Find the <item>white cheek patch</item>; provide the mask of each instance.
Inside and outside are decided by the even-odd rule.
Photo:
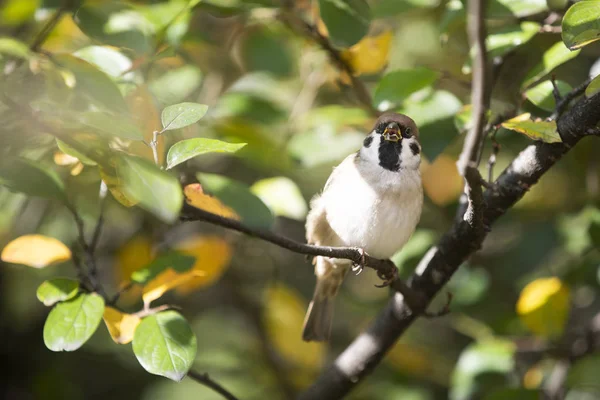
[[[416,139],[413,137],[408,139],[404,139],[402,143],[401,158],[401,168],[418,169],[420,164],[420,156],[421,148],[419,144]]]
[[[379,148],[381,141],[381,135],[374,131],[365,139],[371,138],[370,142],[366,147],[367,143],[363,143],[363,146],[360,151],[360,158],[364,160],[378,164],[379,162]]]

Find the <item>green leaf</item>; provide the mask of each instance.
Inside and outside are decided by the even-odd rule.
[[[539,390],[535,390],[522,388],[503,388],[501,389],[495,390],[483,397],[483,400],[503,400],[507,399],[518,400],[537,400],[543,398],[542,394]]]
[[[320,16],[327,28],[329,36],[334,45],[341,47],[349,47],[357,43],[367,34],[371,20],[371,15],[369,6],[365,0],[319,0],[319,4]]]
[[[52,59],[56,64],[71,71],[75,78],[75,90],[85,97],[91,102],[102,108],[110,110],[117,113],[121,113],[125,110],[127,110],[127,106],[118,88],[111,78],[91,64],[86,61],[69,54],[55,54]]]
[[[9,37],[2,37],[0,40],[0,54],[5,54],[11,56],[25,59],[29,59],[32,55],[29,48],[26,44],[22,42]]]
[[[600,39],[600,0],[585,0],[577,2],[570,7],[565,14],[562,21],[562,38],[566,46],[571,50],[578,49],[590,43]]]
[[[489,339],[473,343],[464,349],[460,356],[453,373],[452,378],[450,398],[456,400],[466,400],[484,392],[484,388],[478,387],[478,377],[486,375],[499,374],[502,376],[513,370],[514,366],[514,355],[515,347],[512,342],[498,339]]]
[[[303,221],[306,216],[308,209],[306,201],[297,185],[291,179],[284,177],[276,177],[259,180],[251,186],[250,190],[262,200],[271,210],[276,216],[282,216]]]
[[[123,79],[123,74],[131,68],[132,64],[131,60],[126,56],[112,47],[100,46],[88,46],[73,53],[75,56],[88,62],[94,65],[110,77]]]
[[[514,49],[526,43],[534,37],[539,32],[540,24],[533,22],[523,22],[519,25],[509,25],[489,34],[486,40],[486,47],[488,54],[488,59],[492,59],[503,56]],[[462,68],[462,72],[466,74],[471,73],[471,67],[472,59],[475,53],[474,47],[470,52],[470,57]]]
[[[58,175],[54,170],[39,163],[23,159],[9,158],[5,159],[0,170],[0,184],[6,186],[11,190],[29,195],[47,198],[64,199],[64,184]]]
[[[142,367],[151,374],[160,375],[176,381],[181,381],[190,369],[196,355],[197,343],[195,335],[185,318],[175,311],[166,311],[144,318],[136,329],[133,340],[133,351]]]
[[[169,150],[167,157],[167,169],[170,169],[192,158],[202,154],[211,153],[234,153],[245,146],[246,146],[246,143],[229,143],[214,139],[200,138],[194,138],[192,139],[183,140],[174,144]]]
[[[242,222],[251,226],[261,228],[270,228],[274,220],[274,218],[268,207],[256,196],[250,191],[249,187],[242,183],[219,175],[203,173],[198,173],[197,176],[205,192],[213,195],[226,205],[233,209],[241,218]]]
[[[438,77],[438,73],[426,68],[415,68],[417,69],[397,70],[386,74],[380,81],[376,88],[374,96],[374,105],[377,107],[384,102],[388,105],[395,106],[399,105],[411,94],[433,84]]]
[[[553,86],[551,81],[547,80],[527,90],[525,94],[528,100],[538,107],[546,111],[553,111],[556,106],[553,91]],[[558,80],[555,82],[562,97],[573,89],[568,83]]]
[[[104,301],[102,297],[93,293],[91,294],[81,294],[75,298],[58,304],[52,309],[45,323],[43,332],[44,342],[47,348],[53,351],[74,351],[81,347],[92,335],[96,330],[102,319],[104,308]]]
[[[28,1],[18,0],[8,0],[3,2],[0,14],[0,21],[2,21],[2,25],[9,26],[15,26],[23,24],[34,17],[36,11],[40,6],[41,0],[32,0]]]
[[[199,69],[191,65],[187,65],[167,72],[158,78],[149,83],[149,87],[151,92],[161,104],[166,105],[178,103],[184,100],[194,92],[199,87],[202,80],[202,74]]]
[[[93,166],[97,165],[96,161],[89,158],[71,146],[67,144],[59,139],[56,139],[57,146],[62,152],[73,157],[75,157],[85,165]]]
[[[598,372],[600,369],[600,355],[596,354],[592,354],[584,357],[577,361],[569,370],[566,382],[569,388],[595,388],[598,384]]]
[[[600,92],[600,75],[598,75],[592,80],[586,89],[585,94],[588,98],[593,96],[599,92]]]
[[[596,248],[600,248],[600,218],[597,218],[590,221],[590,225],[588,229],[588,233],[593,244]]]
[[[574,58],[579,54],[579,50],[573,51],[569,51],[562,42],[557,42],[543,53],[542,59],[527,75],[522,85],[524,89],[540,79],[562,64]]]
[[[56,278],[50,280],[44,281],[38,288],[36,293],[38,300],[47,306],[51,306],[58,302],[68,300],[72,298],[77,294],[79,287],[79,282],[73,279],[61,278]]]
[[[161,118],[163,130],[172,130],[181,128],[195,123],[201,119],[206,113],[209,106],[201,104],[188,102],[183,103],[177,104],[167,107],[162,111]]]
[[[147,265],[139,270],[135,271],[131,276],[131,281],[140,284],[145,284],[156,277],[159,274],[168,268],[170,268],[178,272],[185,272],[191,268],[194,265],[196,258],[176,251],[170,251],[160,255],[157,258]]]
[[[159,168],[152,163],[142,158],[129,156],[122,156],[117,160],[116,169],[116,173],[121,183],[124,194],[130,199],[137,201],[141,207],[152,213],[157,217],[167,223],[171,223],[177,220],[182,204],[183,196],[181,188],[177,179]]]
[[[88,112],[74,114],[75,120],[85,126],[93,129],[93,131],[99,134],[110,137],[118,137],[131,140],[143,140],[143,134],[138,127],[128,116],[99,111],[90,111]]]
[[[520,18],[540,13],[548,10],[546,0],[493,0],[488,3],[486,17],[492,19],[513,18],[515,17]]]
[[[534,121],[530,120],[530,114],[526,113],[504,122],[501,124],[504,128],[522,133],[534,140],[539,140],[548,143],[557,143],[562,141],[558,133],[557,128],[556,121]]]
[[[434,8],[440,4],[440,1],[436,0],[380,0],[372,6],[373,19],[384,18],[388,18],[416,8]]]
[[[266,27],[254,27],[248,30],[242,38],[240,45],[240,53],[243,64],[246,70],[251,72],[258,71],[265,71],[279,77],[285,77],[290,75],[293,69],[295,61],[287,44],[283,35],[279,32],[271,30]]]

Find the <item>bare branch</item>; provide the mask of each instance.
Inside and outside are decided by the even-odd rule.
[[[484,127],[486,123],[486,114],[490,104],[490,96],[488,86],[488,72],[486,48],[486,33],[484,20],[485,4],[484,0],[470,0],[468,4],[468,33],[470,46],[475,51],[473,63],[472,90],[471,94],[472,114],[472,126],[465,139],[465,143],[457,164],[459,172],[464,177],[468,166],[477,167],[479,163],[481,145],[483,141]]]
[[[556,106],[554,111],[548,119],[553,121],[562,115],[568,106],[570,102],[579,96],[583,94],[588,86],[592,79],[589,78],[570,92],[563,97],[561,97],[555,82],[554,76],[551,80],[553,87],[553,93],[555,97],[556,102]]]
[[[185,205],[181,217],[181,221],[202,221],[240,232],[263,240],[269,242],[296,253],[314,256],[320,256],[347,259],[359,264],[364,258],[365,266],[376,270],[383,276],[392,276],[396,271],[395,265],[389,260],[382,260],[371,257],[363,252],[359,248],[345,247],[340,247],[318,246],[301,243],[269,231],[252,228],[243,224],[239,221],[227,218],[199,209]]]
[[[200,373],[190,370],[187,375],[189,377],[199,383],[207,387],[208,387],[228,400],[240,400],[220,384],[213,379],[209,377],[208,373]]]

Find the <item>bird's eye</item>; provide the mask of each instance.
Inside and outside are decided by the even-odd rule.
[[[408,138],[412,137],[412,135],[410,127],[406,127],[401,133],[403,138]]]

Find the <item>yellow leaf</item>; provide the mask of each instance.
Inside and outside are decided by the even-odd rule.
[[[71,253],[70,249],[57,239],[37,234],[32,234],[19,237],[10,242],[3,250],[0,257],[4,262],[22,264],[37,268],[43,268],[53,264],[65,261],[71,259]]]
[[[184,295],[188,294],[202,287],[208,286],[216,282],[222,276],[230,262],[232,255],[232,250],[230,245],[222,238],[215,236],[195,236],[181,242],[175,246],[176,250],[196,258],[196,263],[192,266],[191,270],[200,271],[204,273],[202,277],[193,279],[177,287],[177,293]]]
[[[127,95],[126,100],[133,120],[143,133],[145,142],[148,143],[153,140],[153,132],[162,130],[162,125],[159,112],[157,108],[153,97],[146,85],[140,85],[133,91]],[[152,150],[141,141],[133,141],[129,147],[130,152],[145,158],[149,160],[154,161]],[[164,137],[160,136],[157,139],[157,147],[159,159],[159,163],[162,165],[165,156],[164,151],[165,148]]]
[[[459,197],[463,190],[463,181],[458,173],[454,159],[446,155],[441,154],[437,157],[434,163],[430,164],[423,160],[422,165],[422,176],[424,192],[430,198],[434,204],[442,206],[450,204]]]
[[[149,264],[154,259],[153,250],[153,244],[151,240],[148,236],[139,234],[135,236],[125,243],[117,252],[115,265],[115,277],[117,277],[119,285],[123,285],[128,282],[132,273]],[[134,286],[121,295],[120,300],[127,304],[132,302],[140,297],[143,289],[139,286]]]
[[[168,268],[147,284],[144,288],[142,297],[145,305],[149,305],[153,301],[161,297],[166,292],[192,280],[203,277],[206,273],[193,269],[184,273],[179,273],[172,269]]]
[[[539,336],[547,338],[557,338],[562,334],[568,317],[570,298],[570,290],[561,280],[555,277],[537,279],[530,283],[522,290],[516,307],[517,313],[524,324],[531,332]]]
[[[355,75],[368,74],[374,74],[380,72],[387,65],[390,47],[393,35],[391,31],[387,30],[375,36],[367,36],[347,50],[342,51],[341,56],[352,68]]]
[[[139,317],[135,315],[123,313],[111,307],[106,306],[103,317],[105,323],[114,342],[120,344],[126,344],[132,341],[135,330],[141,321]]]
[[[315,342],[306,342],[302,340],[302,329],[307,305],[294,290],[281,283],[267,291],[265,304],[264,323],[268,337],[276,350],[280,354],[294,366],[304,371],[317,372],[323,363],[326,349],[323,343]],[[299,382],[304,384],[307,382]]]
[[[116,172],[114,168],[114,163],[111,159],[110,163],[110,167],[106,168],[101,167],[99,168],[100,176],[104,182],[114,198],[121,204],[126,207],[131,207],[139,203],[134,199],[129,198],[125,195],[122,189],[122,183]]]
[[[55,151],[53,159],[55,163],[56,164],[60,166],[69,166],[77,163],[79,160],[75,157],[69,155],[60,151]]]
[[[218,199],[204,193],[200,184],[196,183],[185,186],[184,191],[186,202],[192,206],[224,217],[239,220],[240,218],[233,209],[225,205]]]

